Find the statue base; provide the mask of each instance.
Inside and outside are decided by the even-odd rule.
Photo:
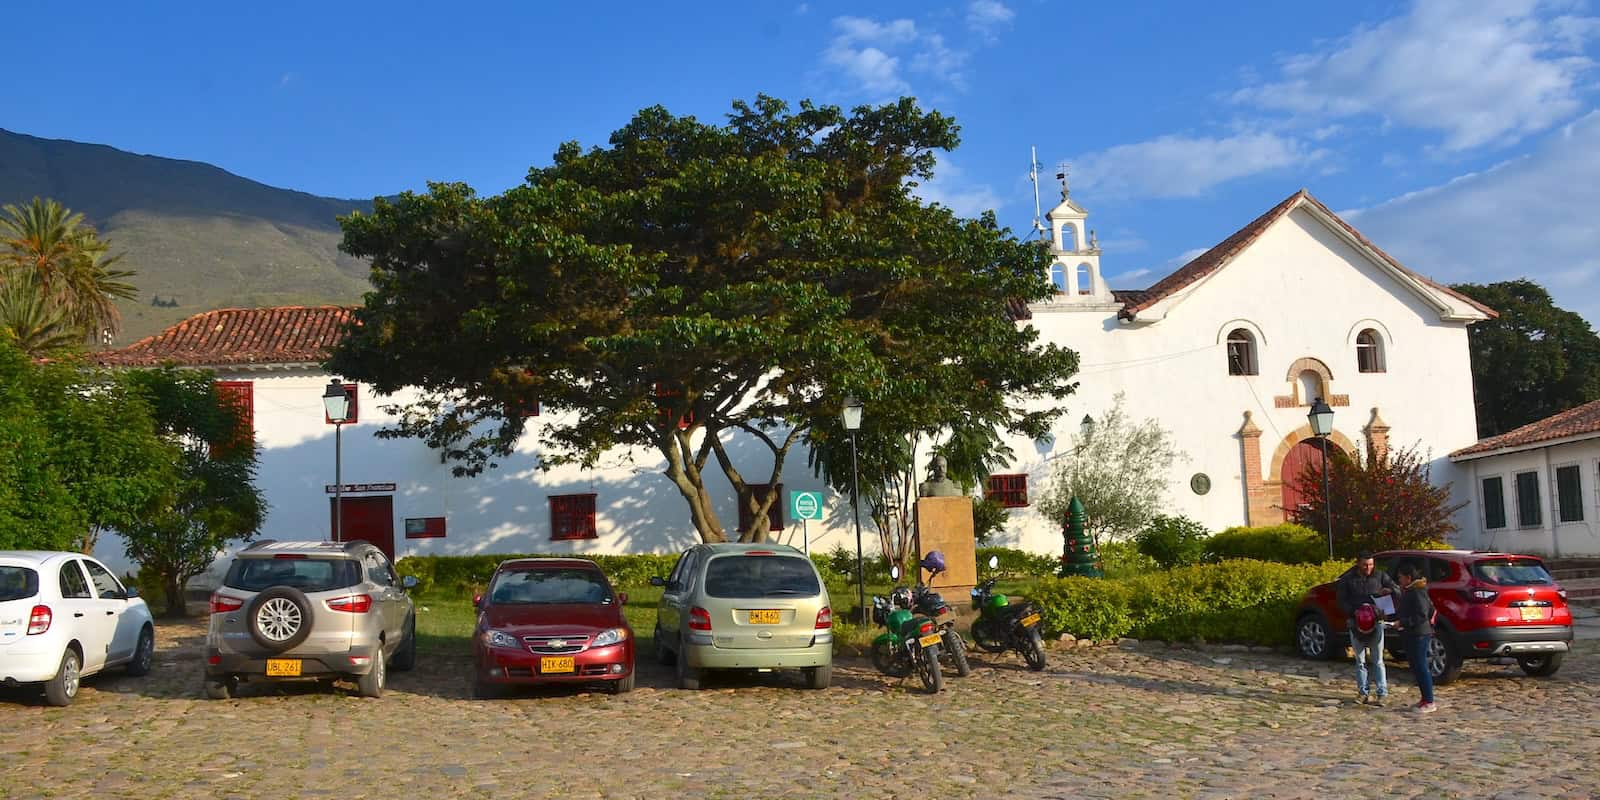
[[[967,496],[955,497],[923,497],[916,500],[917,554],[919,562],[928,552],[939,551],[943,554],[947,569],[928,584],[945,595],[945,601],[959,609],[969,590],[975,587],[977,574],[972,500]],[[927,579],[926,573],[920,573],[919,577]]]

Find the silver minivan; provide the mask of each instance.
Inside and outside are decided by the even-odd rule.
[[[654,577],[650,583],[663,588],[655,630],[655,651],[660,664],[675,665],[680,688],[698,689],[704,671],[721,669],[802,670],[809,688],[822,689],[830,685],[832,658],[832,614],[827,590],[812,560],[791,546],[768,544],[719,543],[698,545],[682,554],[668,578]]]
[[[204,682],[206,697],[226,700],[242,681],[354,678],[362,696],[381,697],[388,669],[409,670],[415,663],[415,618],[413,604],[407,592],[417,581],[409,576],[400,581],[386,556],[372,544],[358,540],[344,543],[264,540],[253,543],[235,556],[220,586],[211,597]]]

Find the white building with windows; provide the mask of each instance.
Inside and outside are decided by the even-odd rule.
[[[1472,513],[1463,527],[1463,542],[1484,549],[1539,553],[1555,557],[1600,556],[1600,401],[1595,401],[1485,440],[1451,454],[1451,460],[1467,475]]]
[[[1069,398],[1052,441],[1014,441],[1015,463],[990,478],[988,489],[1013,510],[1001,543],[1044,553],[1060,552],[1059,522],[1042,518],[1031,503],[1058,455],[1072,446],[1082,418],[1102,416],[1120,392],[1131,419],[1156,418],[1186,454],[1168,476],[1170,512],[1188,515],[1212,528],[1280,522],[1300,497],[1286,477],[1321,454],[1306,420],[1310,402],[1323,396],[1336,412],[1331,444],[1345,450],[1417,445],[1432,455],[1433,480],[1465,486],[1462,468],[1445,456],[1476,440],[1467,328],[1494,312],[1398,264],[1306,192],[1296,193],[1146,290],[1113,290],[1102,275],[1100,249],[1085,210],[1063,188],[1061,203],[1048,213],[1054,298],[1014,309],[1016,321],[1081,354],[1080,390]],[[598,469],[539,471],[532,441],[498,468],[472,478],[452,478],[450,466],[420,441],[374,437],[392,419],[382,407],[410,399],[375,397],[356,384],[357,420],[343,428],[343,535],[371,540],[393,557],[424,553],[675,551],[697,541],[682,500],[667,482],[654,452],[617,453]],[[327,306],[219,310],[197,315],[153,337],[100,357],[108,366],[139,367],[169,362],[215,369],[226,391],[249,409],[261,455],[259,481],[270,507],[263,535],[276,538],[318,537],[331,528],[335,430],[323,417],[321,395],[332,377],[319,368],[350,310]],[[772,523],[781,541],[824,548],[854,542],[847,499],[829,495],[827,519],[805,528],[776,503]],[[826,490],[796,451],[785,466],[785,490]],[[733,491],[715,470],[708,475],[721,519],[739,519]],[[734,449],[750,457],[746,475],[771,468],[765,448]],[[121,545],[108,536],[101,554],[116,559]]]

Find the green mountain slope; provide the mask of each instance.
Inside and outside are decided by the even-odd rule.
[[[132,154],[107,146],[37,138],[0,129],[0,204],[25,202],[35,196],[50,197],[85,215],[111,243],[113,252],[125,253],[123,266],[138,272],[133,281],[140,291],[139,299],[121,304],[125,325],[115,344],[127,344],[195,313],[220,307],[356,302],[367,286],[366,265],[337,251],[340,235],[335,216],[370,207],[369,201],[341,200],[267,186],[203,163]]]

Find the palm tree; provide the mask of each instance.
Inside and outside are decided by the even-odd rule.
[[[41,358],[61,355],[79,348],[83,340],[82,330],[68,319],[64,309],[52,305],[32,281],[22,278],[13,278],[0,285],[0,340],[8,341],[30,357]]]
[[[0,218],[0,284],[22,279],[42,292],[50,304],[61,309],[70,324],[76,326],[84,337],[92,338],[101,331],[115,331],[120,325],[120,315],[114,300],[134,298],[137,289],[126,280],[135,274],[130,271],[111,268],[122,256],[109,254],[109,244],[99,239],[93,227],[84,223],[82,215],[74,213],[54,201],[35,197],[28,206],[6,205]]]

